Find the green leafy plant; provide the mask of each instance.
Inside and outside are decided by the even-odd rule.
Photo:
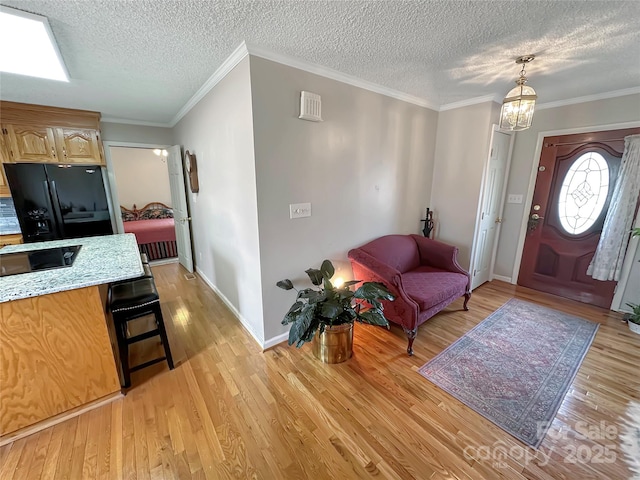
[[[637,304],[627,303],[628,306],[632,308],[632,313],[626,315],[625,317],[629,323],[630,322],[640,325],[640,304]]]
[[[319,270],[312,268],[305,271],[312,283],[317,289],[312,288],[296,289],[291,280],[285,279],[277,282],[277,286],[285,290],[293,289],[297,291],[296,301],[291,307],[282,321],[283,325],[291,324],[288,342],[289,346],[295,343],[298,348],[313,339],[316,331],[323,332],[327,326],[346,324],[356,321],[373,325],[389,327],[389,323],[383,313],[382,299],[392,301],[396,299],[383,284],[375,282],[365,282],[354,292],[350,287],[362,282],[357,280],[349,281],[340,286],[333,285],[331,279],[336,271],[329,260],[324,260]],[[367,302],[371,308],[363,308],[362,301]]]

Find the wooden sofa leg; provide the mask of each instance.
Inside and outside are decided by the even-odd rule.
[[[464,303],[463,305],[464,311],[468,311],[469,310],[467,304],[471,297],[471,292],[467,292],[469,293],[465,293],[464,297],[465,297]]]
[[[416,339],[417,331],[417,327],[414,329],[410,330],[406,328],[403,327],[404,332],[407,334],[408,340],[408,345],[407,352],[409,356],[412,356],[414,352],[413,351],[413,344],[415,337]]]

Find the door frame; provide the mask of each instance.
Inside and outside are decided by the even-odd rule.
[[[486,192],[486,183],[488,179],[490,161],[496,132],[509,135],[510,139],[505,168],[505,173],[501,193],[499,217],[503,217],[507,188],[513,151],[515,140],[515,132],[511,131],[501,131],[498,124],[493,124],[492,126],[489,147],[483,168],[482,181],[479,198],[479,204],[477,209],[470,262],[471,284],[471,291],[475,288],[473,281],[474,276],[473,273],[477,261],[479,234],[480,225],[482,220],[482,211],[484,196]],[[489,281],[494,280],[494,273],[495,261],[497,254],[497,249],[501,231],[501,224],[498,224],[493,245],[489,269]]]
[[[519,275],[523,253],[524,245],[526,239],[527,225],[531,208],[542,148],[545,137],[575,134],[586,133],[599,131],[616,130],[640,127],[640,121],[634,121],[621,123],[589,126],[566,129],[543,131],[539,132],[533,157],[528,188],[523,208],[520,231],[511,279],[511,283],[515,285]],[[625,289],[628,276],[621,276],[618,283],[616,293]],[[616,298],[614,294],[614,300],[610,309],[614,309]],[[625,257],[625,263],[629,260]],[[620,301],[618,298],[618,305]]]
[[[124,234],[124,228],[121,214],[120,213],[120,205],[114,169],[110,152],[110,147],[140,148],[149,149],[155,149],[157,148],[164,149],[168,148],[172,145],[165,145],[127,142],[109,141],[103,141],[103,144],[109,189],[111,200],[113,204],[113,209],[116,228],[117,233]]]

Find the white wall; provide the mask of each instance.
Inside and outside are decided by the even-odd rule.
[[[485,165],[488,158],[492,127],[498,120],[500,106],[494,102],[478,104],[440,112],[438,118],[433,181],[430,203],[434,211],[435,239],[459,247],[458,261],[464,269],[470,269],[470,258]]]
[[[262,320],[260,261],[258,238],[258,222],[252,122],[249,57],[242,61],[179,122],[174,129],[174,140],[197,157],[200,189],[199,194],[189,194],[194,240],[196,263],[198,270],[227,300],[240,315],[244,324],[261,344],[264,339]]]
[[[265,338],[270,340],[288,330],[279,322],[295,299],[291,293],[279,289],[274,285],[282,278],[306,280],[305,269],[318,266],[326,258],[332,260],[340,275],[348,279],[353,275],[347,257],[348,250],[379,236],[394,233],[419,233],[431,191],[437,112],[410,104],[310,73],[251,56],[251,73],[260,247]],[[300,90],[307,90],[321,95],[324,122],[316,123],[298,119]],[[289,203],[312,203],[312,217],[289,219]]]
[[[169,128],[115,123],[109,122],[101,122],[100,127],[101,127],[102,141],[148,144],[161,145],[174,145],[173,134],[173,130]]]
[[[110,147],[110,154],[116,180],[120,205],[131,209],[135,203],[137,208],[141,208],[145,205],[152,202],[160,202],[172,207],[167,162],[154,154],[152,149],[120,147]]]
[[[584,127],[593,127],[593,131],[603,130],[608,125],[627,122],[640,121],[640,94],[637,94],[535,111],[532,128],[516,133],[510,173],[508,182],[507,193],[527,195],[532,166],[538,164],[540,158],[534,158],[539,132],[566,130]],[[495,267],[495,274],[512,277],[520,231],[523,217],[529,213],[524,211],[525,203],[521,204],[505,204]]]

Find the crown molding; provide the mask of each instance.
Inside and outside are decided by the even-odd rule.
[[[172,128],[208,93],[236,66],[248,55],[252,55],[347,84],[439,112],[460,108],[492,101],[498,103],[502,103],[502,96],[493,94],[467,99],[438,106],[422,98],[408,94],[317,64],[291,56],[275,52],[243,41],[197,91],[168,123],[158,123],[107,117],[103,117],[100,121],[108,123],[116,123],[166,128]],[[626,89],[538,104],[536,110],[551,108],[588,102],[640,93],[640,86]]]
[[[284,54],[274,52],[264,48],[249,44],[246,44],[249,54],[258,57],[331,79],[393,98],[422,107],[437,111],[439,107],[424,99],[411,95],[371,82],[356,77],[345,73],[304,60]]]
[[[607,92],[591,95],[556,101],[539,104],[536,105],[536,110],[539,110],[564,106],[612,98],[640,93],[640,86],[631,88]]]
[[[173,126],[168,123],[161,123],[142,121],[127,119],[111,117],[101,117],[100,122],[103,123],[113,123],[135,125],[153,127],[167,128],[171,128]]]
[[[459,108],[493,101],[500,104],[502,99],[498,95],[492,94],[494,95],[487,95],[479,97],[476,97],[469,99],[442,105],[439,107],[438,111],[445,111]]]
[[[169,124],[170,127],[174,127],[184,116],[236,66],[248,55],[247,44],[243,41],[229,56],[220,66],[195,93],[178,112],[173,118]]]

